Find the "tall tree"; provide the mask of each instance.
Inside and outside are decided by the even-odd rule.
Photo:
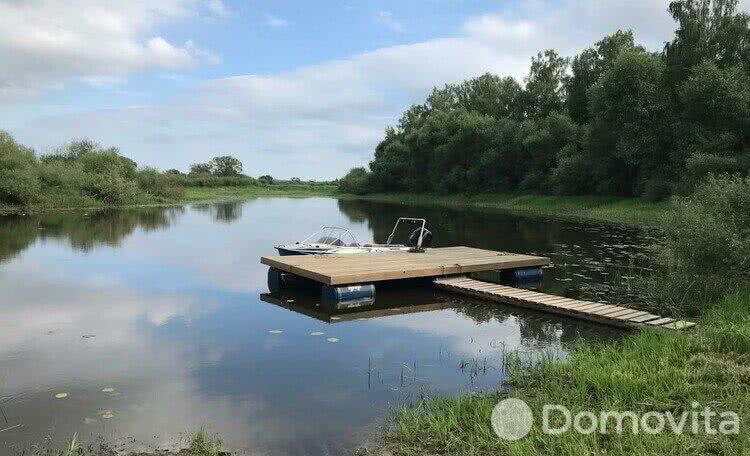
[[[665,45],[664,54],[674,95],[679,90],[679,86],[688,78],[693,68],[704,60],[714,62],[721,68],[740,65],[744,67],[746,71],[750,70],[750,14],[737,12],[738,0],[677,0],[670,4],[669,11],[678,25],[674,39]]]
[[[214,157],[209,163],[211,167],[212,174],[223,177],[237,176],[241,174],[243,169],[242,162],[238,159],[231,156],[221,156],[217,157]]]
[[[434,89],[428,98],[426,105],[431,111],[442,110],[464,109],[470,111],[475,111],[485,115],[490,115],[497,118],[511,118],[520,119],[523,113],[520,103],[523,89],[517,81],[511,77],[502,78],[498,76],[487,73],[478,77],[467,80],[459,84],[449,84],[441,89]]]
[[[571,66],[571,75],[565,79],[568,113],[576,123],[582,124],[590,122],[589,99],[589,91],[602,75],[612,64],[622,51],[636,48],[632,31],[625,31],[619,30],[613,34],[605,37],[573,58]]]
[[[671,101],[665,82],[665,67],[659,55],[634,50],[621,53],[610,68],[603,75],[591,91],[592,127],[592,151],[597,160],[597,170],[602,185],[599,190],[604,193],[631,195],[637,194],[641,181],[667,171],[674,119]]]
[[[531,119],[545,117],[554,112],[560,112],[564,110],[565,89],[564,82],[567,69],[569,65],[569,58],[561,57],[555,50],[549,49],[532,58],[529,74],[525,80],[526,84],[524,94],[526,115]]]

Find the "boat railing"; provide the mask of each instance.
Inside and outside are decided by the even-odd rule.
[[[314,243],[329,246],[347,246],[360,247],[360,245],[356,238],[351,231],[343,227],[329,226],[325,226],[309,236],[299,243],[301,244]],[[347,243],[344,237],[348,237],[353,242]],[[337,240],[342,241],[341,245],[334,244]]]

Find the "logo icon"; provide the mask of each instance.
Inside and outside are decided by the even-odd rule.
[[[491,417],[491,423],[494,431],[501,439],[512,441],[518,440],[526,436],[530,432],[533,422],[533,414],[527,403],[522,400],[513,398],[508,398],[498,403],[494,408]]]

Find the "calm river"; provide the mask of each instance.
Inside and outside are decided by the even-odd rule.
[[[95,212],[69,212],[27,217],[0,216],[0,453],[9,454],[35,443],[60,443],[76,433],[84,440],[100,434],[126,448],[174,446],[183,434],[204,426],[221,434],[227,446],[253,454],[294,455],[344,454],[378,432],[390,407],[430,394],[495,389],[503,382],[502,355],[506,350],[564,355],[578,338],[618,338],[622,333],[603,327],[429,291],[380,293],[375,308],[340,314],[326,312],[303,300],[275,300],[266,296],[266,268],[259,263],[259,256],[273,254],[273,244],[298,240],[325,224],[347,227],[362,240],[383,241],[398,216],[426,217],[437,246],[462,245],[550,256],[555,266],[546,270],[542,291],[611,302],[637,301],[630,288],[633,276],[647,263],[647,246],[653,242],[649,233],[637,229],[525,218],[499,213],[413,207],[319,198],[297,199],[275,198],[242,202]]]

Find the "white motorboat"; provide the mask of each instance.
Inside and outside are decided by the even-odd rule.
[[[432,234],[426,227],[426,220],[415,218],[399,218],[385,244],[360,244],[351,231],[345,228],[333,226],[326,226],[301,241],[292,244],[280,245],[275,246],[280,255],[284,256],[291,255],[346,254],[360,254],[396,251],[418,251],[432,245]],[[411,223],[419,225],[410,234],[404,243],[394,243],[394,237],[401,223]]]

